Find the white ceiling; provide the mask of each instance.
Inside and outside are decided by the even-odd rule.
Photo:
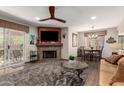
[[[6,6],[1,6],[0,9],[0,16],[4,16],[13,19],[35,26],[53,26],[64,27],[68,27],[73,30],[78,31],[83,31],[90,30],[93,25],[94,27],[94,29],[105,28],[114,27],[118,26],[120,22],[124,19],[124,7],[118,6],[83,6],[56,6],[55,16],[58,18],[61,18],[66,20],[67,22],[66,24],[55,21],[51,20],[51,21],[40,22],[35,19],[35,17],[40,17],[41,19],[46,18],[47,18],[51,15],[49,15],[49,11],[47,6]],[[91,20],[90,17],[92,16],[96,16],[96,20]]]

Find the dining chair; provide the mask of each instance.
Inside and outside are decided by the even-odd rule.
[[[85,52],[85,47],[83,47],[85,46],[81,47],[82,53],[82,58],[85,62],[87,54]]]
[[[86,49],[85,51],[84,49],[84,54],[85,58],[84,59],[88,61],[91,61],[92,59],[92,55],[91,51]]]
[[[82,55],[82,51],[80,47],[77,49],[77,57],[81,57]]]
[[[85,60],[85,55],[84,50],[84,46],[82,46],[78,48],[78,54],[77,52],[78,55],[76,56],[81,57],[82,60]]]
[[[13,52],[13,61],[16,62],[20,62],[22,60],[23,52],[20,50],[15,50],[11,51]]]
[[[100,61],[102,54],[103,48],[105,47],[100,47],[99,49],[93,52],[93,59],[96,61]]]

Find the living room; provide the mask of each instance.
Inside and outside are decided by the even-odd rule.
[[[124,85],[123,75],[116,76],[116,72],[123,73],[115,69],[121,69],[118,63],[122,64],[123,67],[124,44],[124,33],[123,29],[124,21],[124,12],[123,14],[124,7],[120,6],[76,6],[78,7],[70,6],[1,6],[0,9],[0,68],[1,66],[0,74],[1,76],[0,81],[0,85],[7,86],[21,86],[26,86],[30,85],[33,86],[35,85],[48,86],[96,86],[100,85],[103,86],[108,85],[106,86],[119,85]],[[112,78],[116,78],[115,84],[111,83]],[[72,69],[68,74],[68,68]],[[48,79],[52,74],[52,80]],[[20,76],[24,76],[21,79]],[[70,82],[64,82],[68,80]],[[49,76],[44,76],[47,74]],[[52,73],[55,71],[56,73]],[[75,74],[75,70],[77,74]]]

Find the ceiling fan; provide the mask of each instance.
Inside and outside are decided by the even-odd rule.
[[[66,21],[62,19],[56,18],[55,15],[55,7],[53,6],[49,6],[50,17],[49,18],[38,20],[41,21],[54,20],[64,23],[66,23]]]

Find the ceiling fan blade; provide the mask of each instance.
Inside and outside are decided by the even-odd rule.
[[[52,19],[50,18],[45,18],[47,19],[42,19],[38,21],[44,21]]]
[[[66,21],[62,19],[57,18],[53,18],[53,19],[61,22],[66,23]]]
[[[55,12],[55,6],[49,6],[50,18],[42,19],[38,21],[42,21],[53,20],[54,20],[64,23],[66,23],[66,21],[62,19],[57,18],[56,19],[54,14]]]
[[[56,17],[54,15],[55,11],[55,7],[53,6],[49,6],[49,10],[51,17],[52,18]]]

